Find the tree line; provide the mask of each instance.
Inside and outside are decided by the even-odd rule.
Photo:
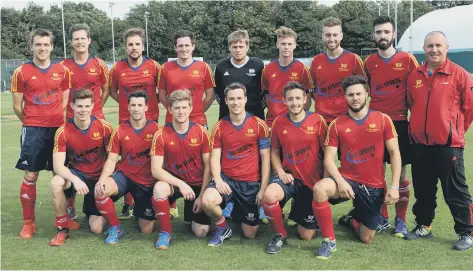
[[[276,38],[274,32],[279,26],[286,26],[295,30],[299,36],[295,57],[310,57],[324,50],[321,38],[322,19],[332,16],[342,19],[344,35],[342,47],[359,54],[362,48],[373,48],[372,35],[372,22],[378,15],[380,5],[382,15],[387,15],[388,1],[349,1],[343,0],[330,7],[314,1],[151,1],[133,6],[123,19],[113,18],[116,60],[126,56],[123,46],[122,32],[127,29],[133,27],[145,28],[145,12],[149,12],[148,19],[149,57],[162,62],[176,55],[173,46],[172,36],[178,29],[186,29],[195,33],[197,42],[194,55],[203,57],[207,60],[216,60],[228,55],[227,40],[228,34],[238,29],[247,29],[250,35],[250,55],[265,58],[276,57],[278,53],[275,44]],[[1,7],[2,30],[1,35],[1,58],[6,59],[22,59],[31,57],[28,42],[29,33],[36,28],[44,28],[52,30],[56,38],[52,57],[63,58],[63,39],[61,9],[60,5],[52,5],[48,11],[31,1],[23,10]],[[72,24],[87,23],[91,28],[91,53],[105,60],[112,60],[112,21],[105,12],[96,8],[90,3],[63,2],[66,36],[66,41],[70,40],[68,30]],[[414,20],[435,9],[470,4],[470,1],[414,1]],[[398,2],[398,40],[410,24],[410,1]],[[394,17],[394,1],[390,1],[390,15]],[[67,45],[67,56],[72,54],[71,46]]]

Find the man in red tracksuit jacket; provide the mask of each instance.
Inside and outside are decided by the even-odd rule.
[[[473,120],[473,80],[471,75],[461,67],[447,59],[448,44],[445,34],[439,31],[432,31],[425,37],[424,50],[426,57],[426,63],[420,66],[409,75],[407,85],[407,102],[411,111],[409,127],[411,141],[414,145],[413,151],[412,170],[414,193],[416,200],[413,209],[417,226],[404,239],[409,240],[432,236],[431,225],[435,215],[437,184],[438,179],[440,179],[444,197],[453,217],[455,225],[454,230],[461,237],[452,247],[457,250],[466,250],[473,247],[473,206],[466,181],[464,163],[465,134]]]

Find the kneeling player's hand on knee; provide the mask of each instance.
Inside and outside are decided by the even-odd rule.
[[[105,184],[99,180],[96,184],[95,187],[95,194],[98,195],[102,196],[104,194],[105,190]]]
[[[343,181],[337,182],[339,192],[342,198],[347,199],[354,199],[355,197],[354,191],[353,190],[351,186],[344,180]]]
[[[388,204],[394,204],[399,201],[399,190],[395,188],[389,188],[387,192],[385,198],[385,203]]]
[[[264,194],[264,191],[260,189],[256,196],[256,204],[259,205],[262,203]]]
[[[229,195],[233,192],[232,191],[229,185],[223,181],[215,181],[215,187],[220,194],[225,195]]]
[[[292,174],[287,173],[283,171],[279,173],[278,174],[279,179],[285,183],[285,184],[292,183],[294,180],[294,176],[293,178]]]
[[[182,194],[185,200],[191,200],[195,199],[195,194],[192,188],[187,184],[183,182],[179,185],[179,188],[181,194]]]
[[[83,182],[79,180],[77,181],[78,180],[74,181],[73,180],[73,184],[75,189],[79,195],[85,195],[89,193],[89,190],[87,185]]]
[[[202,203],[200,195],[195,201],[193,207],[193,213],[200,213],[202,210],[201,205],[202,207]]]

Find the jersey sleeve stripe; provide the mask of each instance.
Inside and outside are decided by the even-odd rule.
[[[264,129],[265,137],[268,137],[269,135],[269,130],[267,125],[266,122],[258,118],[257,119],[259,126],[263,128]]]
[[[10,91],[13,92],[17,92],[18,90],[18,76],[21,75],[22,75],[21,66],[16,69],[15,70],[13,74],[12,79]]]
[[[384,121],[386,118],[390,123],[393,135],[397,137],[398,137],[398,135],[393,122],[392,120],[387,114],[381,113],[383,116]]]
[[[202,140],[203,142],[203,137],[206,136],[209,143],[210,141],[209,134],[207,130],[202,126],[199,125],[200,128],[202,133]]]
[[[205,63],[207,71],[210,75],[211,81],[212,81],[212,85],[215,89],[216,85],[213,73],[212,72],[211,67],[206,63]]]
[[[330,132],[332,128],[332,126],[336,126],[336,121],[339,119],[337,118],[333,120],[328,127],[328,129],[324,145],[328,145],[329,141],[329,138]]]
[[[155,133],[153,138],[152,145],[150,153],[151,156],[155,156],[156,154],[155,150],[156,146],[156,141],[157,143],[158,137],[162,134],[162,130],[161,129],[159,130]]]
[[[363,73],[363,76],[366,76],[364,65],[362,60],[361,57],[355,54],[356,62],[357,60],[359,64]]]
[[[112,133],[112,135],[111,135],[109,144],[107,148],[107,151],[110,152],[112,148],[113,144],[113,139],[114,141],[115,136],[118,136],[118,132],[119,128],[118,126]]]
[[[64,132],[65,124],[61,125],[63,126],[60,126],[56,132],[54,139],[54,143],[53,152],[58,152],[59,148],[58,144],[59,138]]]
[[[216,134],[219,132],[219,127],[221,123],[221,119],[220,121],[218,121],[215,125],[212,130],[212,131],[211,139],[210,144],[212,150],[214,146],[214,142]]]
[[[415,65],[416,68],[417,66],[418,68],[419,64],[416,58],[412,54],[408,54],[410,58],[410,59]]]
[[[117,64],[115,63],[112,67],[109,72],[108,81],[110,89],[112,87],[112,83],[114,79],[113,76],[114,78],[114,74],[116,67]]]
[[[304,65],[305,72],[306,72],[308,77],[310,86],[313,88],[315,87],[311,74],[309,69]]]
[[[161,65],[157,62],[158,61],[152,60],[153,64],[158,68],[159,71],[161,69]]]

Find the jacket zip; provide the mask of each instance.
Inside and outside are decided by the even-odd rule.
[[[426,144],[428,144],[429,138],[428,139],[427,128],[428,110],[430,98],[431,91],[433,80],[434,75],[432,75],[429,81],[428,95],[427,100],[426,110],[425,117],[425,124],[424,131],[426,139]]]

